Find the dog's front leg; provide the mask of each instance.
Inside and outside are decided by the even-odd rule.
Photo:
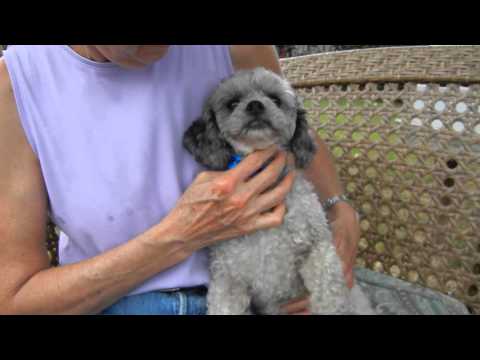
[[[349,297],[349,291],[344,278],[342,268],[341,262],[337,255],[334,245],[328,241],[323,241],[315,244],[311,252],[300,270],[305,285],[311,295],[310,301],[312,314],[323,314],[321,315],[351,313]]]
[[[238,281],[235,281],[229,277],[221,277],[217,276],[211,280],[207,296],[207,315],[252,315],[250,307],[251,301],[251,297],[248,291],[247,286]]]

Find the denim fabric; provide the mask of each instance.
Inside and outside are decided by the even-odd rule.
[[[202,291],[180,290],[181,291],[165,292],[155,291],[129,296],[122,298],[117,302],[101,312],[100,315],[206,315],[206,290]]]

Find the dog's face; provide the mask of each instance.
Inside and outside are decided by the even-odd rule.
[[[293,136],[296,127],[297,107],[296,100],[293,90],[287,82],[278,76],[262,68],[251,71],[242,71],[220,84],[209,100],[207,106],[209,110],[213,111],[220,133],[234,149],[239,154],[245,155],[257,150],[264,149],[273,144],[286,146]]]
[[[197,161],[212,169],[221,170],[226,168],[230,159],[233,154],[246,155],[256,150],[264,149],[271,145],[276,144],[292,152],[296,159],[297,167],[303,168],[309,163],[315,151],[315,145],[308,133],[308,127],[305,117],[305,111],[301,108],[298,100],[291,86],[279,76],[263,68],[259,68],[249,71],[240,71],[222,82],[209,98],[205,107],[203,117],[195,122],[186,133],[184,139],[184,145],[195,157]]]

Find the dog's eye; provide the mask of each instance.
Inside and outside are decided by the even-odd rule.
[[[231,101],[227,103],[227,106],[230,111],[232,111],[239,105],[239,101],[238,99],[235,99],[231,100]]]
[[[269,97],[276,105],[280,107],[282,103],[279,97],[278,97],[274,95],[269,95]]]

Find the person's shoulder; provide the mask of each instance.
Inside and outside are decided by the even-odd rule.
[[[5,63],[12,73],[11,75],[16,77],[22,75],[25,79],[32,80],[40,77],[40,75],[44,72],[46,67],[54,67],[66,59],[63,55],[67,53],[63,48],[66,46],[58,45],[10,45],[3,53],[3,58]]]
[[[13,101],[13,93],[11,81],[6,64],[4,58],[0,58],[0,103],[4,105],[6,101]]]
[[[36,156],[28,142],[26,135],[21,125],[21,120],[17,106],[12,83],[4,57],[0,59],[0,163],[7,167],[11,158],[20,159],[21,156],[26,156],[21,159],[28,160],[32,159],[36,162]]]
[[[6,63],[4,58],[0,58],[0,133],[5,133],[9,134],[13,129],[18,127],[20,121],[15,98],[13,86]],[[1,131],[7,129],[9,131]]]
[[[278,55],[274,46],[272,45],[230,45],[230,53],[233,65],[235,70],[244,70],[253,69],[257,67],[264,67],[277,73],[281,73]]]

